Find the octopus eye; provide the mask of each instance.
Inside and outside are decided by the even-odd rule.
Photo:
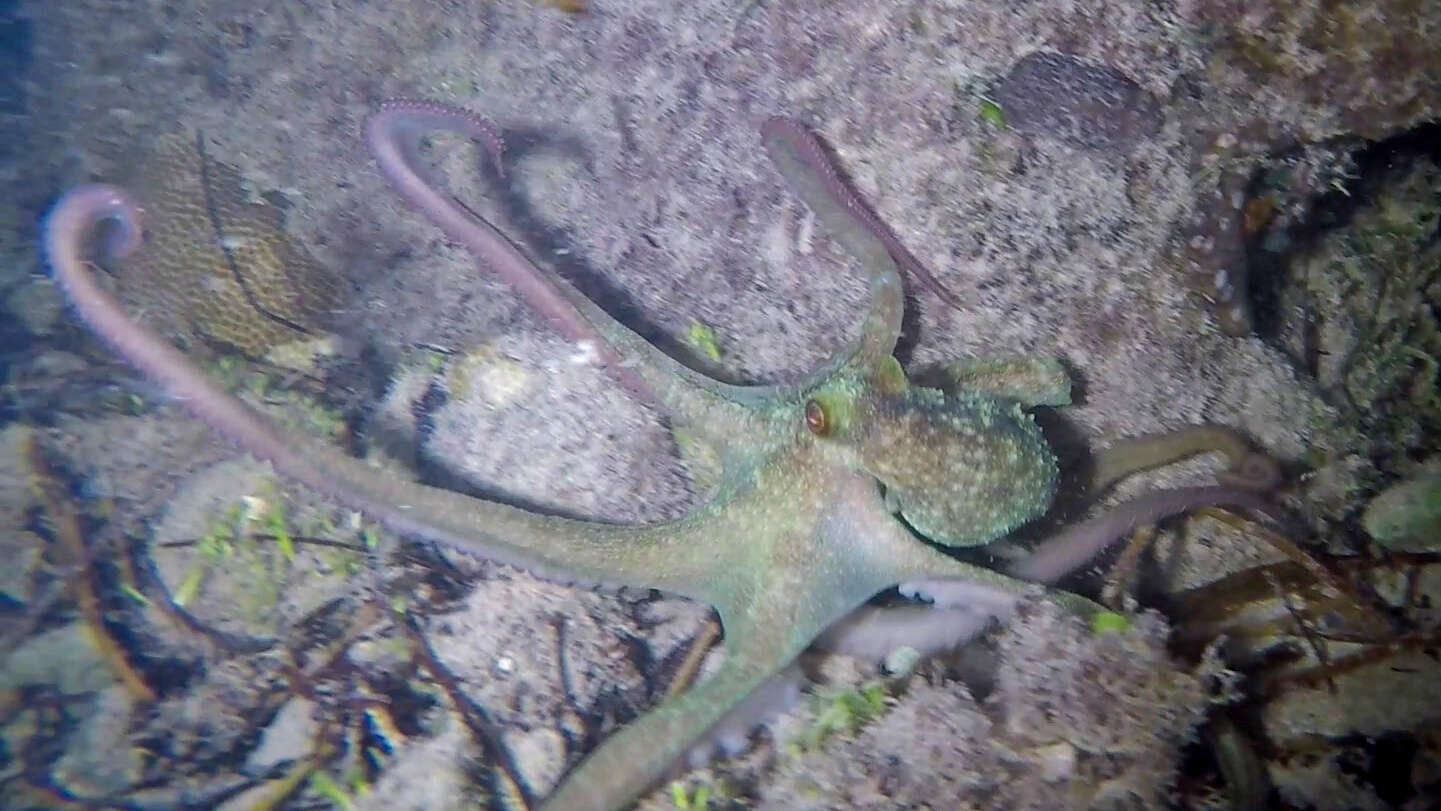
[[[832,428],[823,405],[814,398],[806,402],[804,410],[804,417],[807,428],[812,433],[818,436],[827,436]]]

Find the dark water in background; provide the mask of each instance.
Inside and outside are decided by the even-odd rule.
[[[19,159],[22,146],[19,136],[20,117],[25,113],[27,105],[24,82],[28,71],[32,66],[32,29],[29,21],[19,16],[19,0],[0,0],[0,167]],[[10,356],[28,346],[29,333],[7,316],[0,318],[0,385],[8,379]],[[25,235],[0,233],[0,245],[18,239],[25,239]],[[0,404],[0,420],[6,420],[7,407]],[[6,284],[13,284],[13,276],[5,274]],[[0,221],[0,231],[7,227],[6,221]]]
[[[18,16],[18,0],[0,0],[0,115],[16,115],[24,112],[25,102],[22,83],[26,71],[31,65],[31,23]],[[0,150],[5,148],[0,141]]]

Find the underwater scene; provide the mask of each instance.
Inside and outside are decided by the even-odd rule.
[[[0,0],[0,809],[474,809],[556,811],[800,809],[1441,809],[1441,3],[1298,0],[812,0]]]

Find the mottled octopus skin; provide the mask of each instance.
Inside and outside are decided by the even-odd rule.
[[[735,386],[711,380],[654,349],[550,271],[539,268],[499,232],[424,183],[411,165],[413,140],[422,128],[454,130],[482,140],[498,160],[502,144],[494,127],[465,111],[429,102],[388,102],[369,122],[366,136],[383,171],[400,192],[517,289],[572,340],[593,343],[599,358],[633,391],[713,450],[723,470],[709,500],[678,520],[648,526],[620,526],[549,516],[387,476],[321,442],[284,432],[214,383],[157,334],[133,320],[92,277],[83,246],[99,221],[115,221],[108,247],[118,258],[141,248],[145,213],[124,189],[87,185],[67,192],[45,223],[45,249],[56,278],[83,321],[127,360],[163,385],[192,413],[282,473],[413,538],[444,543],[557,578],[664,590],[713,604],[725,628],[726,658],[716,674],[620,730],[568,774],[542,807],[548,811],[606,811],[626,806],[652,785],[728,710],[787,665],[828,627],[886,588],[909,582],[966,581],[965,595],[992,594],[1005,606],[1034,585],[958,561],[920,541],[895,511],[947,545],[973,545],[997,538],[1047,508],[1055,485],[1055,460],[1021,403],[976,390],[949,393],[911,385],[892,356],[903,306],[900,277],[887,240],[826,184],[835,178],[809,133],[794,123],[767,124],[766,147],[800,196],[858,257],[869,276],[871,301],[860,336],[806,381],[778,386]],[[1065,570],[1054,566],[1030,574],[1049,581]],[[1185,509],[1195,500],[1172,498],[1165,510]],[[1052,597],[1079,607],[1085,603],[1055,591]]]

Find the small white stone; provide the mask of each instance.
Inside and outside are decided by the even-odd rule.
[[[1052,783],[1068,778],[1074,773],[1076,761],[1076,749],[1070,743],[1063,741],[1053,744],[1040,747],[1034,750],[1037,764],[1040,769],[1042,778],[1045,782]]]
[[[579,365],[594,365],[599,362],[600,356],[593,341],[586,340],[578,341],[575,347],[576,351],[570,356],[569,360],[572,364]]]

